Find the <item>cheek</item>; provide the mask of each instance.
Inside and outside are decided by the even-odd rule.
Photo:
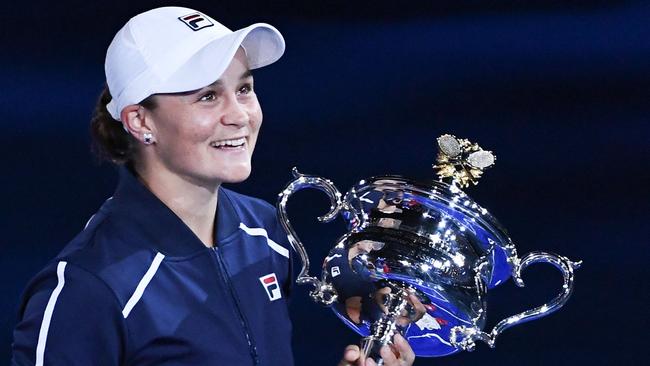
[[[251,127],[253,134],[257,134],[261,126],[263,119],[263,114],[260,106],[258,102],[257,103],[256,101],[255,106],[249,114],[250,115]]]
[[[259,132],[262,124],[263,118],[262,112],[259,108],[255,115],[251,115],[250,132],[251,137],[250,142],[250,152],[251,157],[255,149],[257,141],[259,137]]]
[[[198,144],[203,145],[208,143],[214,134],[214,125],[193,125],[184,131],[184,135],[187,141],[193,144],[198,145]]]
[[[192,114],[188,114],[183,120],[179,120],[180,123],[177,124],[178,132],[179,136],[183,136],[193,142],[203,142],[209,140],[214,133],[215,125],[214,117],[205,113],[196,113]]]
[[[214,126],[206,120],[202,120],[198,118],[192,118],[192,116],[186,116],[186,118],[176,118],[174,123],[168,125],[162,132],[160,144],[166,146],[169,153],[176,155],[177,157],[193,155],[197,148],[202,148],[207,144],[214,133]]]
[[[256,134],[258,133],[260,128],[261,128],[263,117],[262,119],[262,114],[260,111],[259,114],[258,118],[256,118],[252,124],[252,128]]]

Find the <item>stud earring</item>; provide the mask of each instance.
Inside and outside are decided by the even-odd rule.
[[[154,142],[153,138],[153,134],[149,132],[145,132],[143,135],[144,144],[146,145],[150,145]]]

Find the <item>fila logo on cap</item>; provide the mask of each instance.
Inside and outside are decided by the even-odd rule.
[[[273,273],[260,277],[259,279],[263,286],[268,296],[270,301],[274,301],[279,299],[282,297],[275,273]]]
[[[213,26],[213,23],[204,15],[198,12],[196,12],[177,18],[180,20],[193,30],[196,31],[208,27]]]

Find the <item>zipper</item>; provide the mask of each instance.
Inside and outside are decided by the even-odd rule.
[[[259,365],[259,358],[255,344],[248,324],[242,311],[240,303],[237,296],[233,285],[230,280],[230,277],[224,263],[223,259],[217,246],[211,248],[215,255],[219,272],[230,293],[232,299],[246,338],[249,348],[250,353],[255,365]]]

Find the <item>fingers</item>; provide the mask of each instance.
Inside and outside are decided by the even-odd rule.
[[[399,355],[393,352],[393,351],[390,346],[383,346],[380,351],[380,355],[384,361],[384,365],[389,366],[395,366],[399,365],[398,360]]]
[[[411,366],[415,359],[415,354],[406,340],[401,335],[397,334],[393,338],[393,342],[392,346],[385,346],[380,350],[380,354],[384,362],[384,366]],[[365,365],[369,365],[368,361],[370,361],[369,359]],[[375,366],[375,363],[371,364]]]
[[[360,351],[358,346],[356,345],[351,345],[347,346],[344,352],[344,360],[353,362],[357,360],[360,356]]]
[[[345,348],[343,355],[343,359],[339,362],[338,366],[351,366],[356,365],[363,366],[363,361],[359,347],[360,346],[354,345],[350,345]]]
[[[380,350],[380,355],[385,366],[408,366],[412,365],[415,359],[415,354],[408,343],[400,334],[396,334],[393,338],[393,344],[390,346],[383,346]],[[343,355],[343,359],[339,362],[338,366],[377,366],[376,362],[370,358],[366,359],[362,355],[358,346],[354,345],[350,345],[345,348]]]
[[[400,359],[403,361],[405,365],[411,365],[415,359],[415,355],[412,349],[409,344],[400,334],[396,334],[393,338],[393,343],[396,350],[398,351]]]

